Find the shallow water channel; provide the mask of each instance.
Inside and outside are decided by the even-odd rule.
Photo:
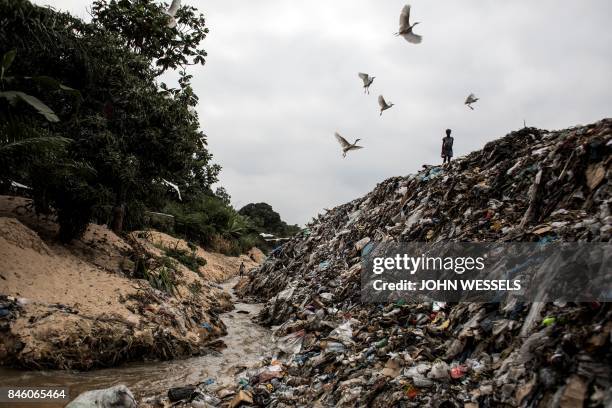
[[[266,354],[272,342],[271,332],[251,320],[261,310],[262,304],[252,304],[240,303],[231,288],[237,283],[238,278],[234,278],[221,285],[232,297],[235,309],[220,316],[227,327],[227,335],[221,338],[227,346],[219,355],[207,355],[181,360],[162,362],[132,363],[118,367],[85,372],[52,370],[42,371],[28,371],[0,368],[0,387],[16,386],[21,387],[69,387],[71,400],[83,391],[104,388],[119,384],[126,384],[139,399],[148,396],[165,394],[169,388],[199,383],[211,378],[218,384],[233,384],[235,374],[242,372],[242,367],[251,365],[257,362],[261,356]]]

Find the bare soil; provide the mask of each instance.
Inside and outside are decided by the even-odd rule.
[[[37,217],[28,207],[29,200],[17,197],[0,196],[0,307],[10,312],[0,319],[0,365],[35,368],[86,369],[114,366],[122,362],[149,359],[164,360],[206,353],[210,341],[226,333],[226,327],[218,316],[232,307],[230,297],[216,284],[237,274],[241,261],[249,268],[258,265],[247,256],[236,258],[213,253],[197,248],[197,254],[208,262],[197,273],[174,260],[175,290],[173,294],[154,288],[147,279],[133,279],[135,245],[146,250],[150,262],[165,258],[165,248],[187,248],[186,242],[158,232],[134,233],[125,240],[103,226],[91,224],[82,238],[67,245],[60,244],[55,238],[57,226],[53,219]]]

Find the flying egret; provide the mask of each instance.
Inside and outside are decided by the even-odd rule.
[[[475,103],[480,99],[476,97],[475,96],[472,92],[466,99],[465,104],[466,105],[472,110],[474,110],[474,108],[470,105],[474,103]]]
[[[363,147],[362,146],[358,146],[357,143],[362,139],[356,139],[354,143],[352,144],[351,144],[337,132],[335,132],[335,136],[337,140],[340,144],[342,148],[343,152],[343,157],[346,157],[347,152],[354,150],[362,149]]]
[[[382,116],[383,111],[384,111],[391,108],[393,105],[394,107],[394,103],[387,103],[384,98],[383,95],[379,95],[378,100],[378,102],[380,106],[380,115],[378,116]]]
[[[362,80],[363,81],[364,93],[370,94],[369,93],[369,88],[370,86],[373,82],[375,78],[376,77],[370,77],[368,74],[364,73],[358,73],[358,75]]]
[[[162,184],[172,188],[173,189],[177,192],[179,201],[183,201],[182,200],[181,192],[178,185],[167,180],[163,178],[162,179]]]
[[[175,18],[176,13],[180,7],[181,0],[173,0],[169,9],[168,9],[166,13],[169,17],[168,26],[170,28],[174,28],[177,24],[177,22]]]
[[[399,30],[395,35],[397,36],[401,36],[409,42],[411,43],[418,44],[422,42],[422,36],[413,33],[413,28],[420,22],[415,22],[414,24],[410,25],[410,14],[411,6],[406,4],[402,10],[400,17]]]

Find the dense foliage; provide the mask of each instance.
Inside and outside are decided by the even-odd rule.
[[[213,162],[195,110],[198,99],[191,86],[192,76],[186,71],[190,65],[204,64],[206,53],[199,45],[208,33],[204,17],[191,7],[183,5],[176,14],[177,26],[169,28],[165,5],[152,0],[94,0],[92,8],[92,23],[86,23],[68,14],[31,4],[28,0],[0,0],[0,58],[0,193],[16,185],[25,185],[38,213],[56,213],[60,226],[60,238],[67,241],[82,234],[88,222],[106,223],[117,232],[150,226],[183,236],[191,241],[228,253],[237,254],[260,242],[258,233],[263,231],[287,235],[286,226],[269,206],[251,214],[239,214],[231,207],[229,194],[221,186],[213,193],[211,187],[217,180],[220,167]],[[178,76],[178,88],[172,88],[158,80],[165,71]],[[166,213],[163,223],[155,224],[154,213]]]
[[[4,145],[14,141],[17,128],[20,140],[45,137],[49,140],[69,140],[61,146],[56,143],[37,150],[14,148],[4,161],[0,178],[6,187],[10,180],[31,186],[37,211],[52,207],[58,211],[63,237],[67,239],[79,234],[91,217],[110,224],[116,231],[141,226],[145,209],[159,209],[176,198],[176,193],[163,182],[169,180],[184,190],[183,199],[189,200],[204,194],[212,195],[210,185],[216,181],[220,167],[213,164],[194,109],[198,99],[190,85],[190,77],[184,70],[180,70],[179,89],[170,89],[162,84],[158,86],[157,77],[167,69],[186,66],[190,55],[195,63],[203,63],[205,52],[196,48],[207,32],[203,17],[190,8],[183,8],[178,16],[179,26],[175,29],[167,28],[167,18],[161,6],[152,1],[139,0],[134,8],[129,1],[96,1],[93,7],[94,19],[90,25],[67,14],[36,6],[25,0],[0,0],[0,13],[3,17],[0,33],[0,55],[15,54],[9,73],[20,80],[10,84],[29,95],[35,96],[51,109],[46,116],[21,101],[0,100],[3,124],[0,130],[0,141]],[[150,26],[149,30],[129,30],[115,17],[128,10],[135,10],[149,16],[144,23],[133,13],[125,13],[128,18]],[[93,170],[82,174],[66,170],[61,164],[83,163]],[[66,88],[51,89],[27,78],[43,77]],[[132,37],[146,32],[146,40]],[[2,80],[3,91],[7,90],[7,80]],[[65,90],[78,90],[78,97]],[[186,29],[193,34],[177,34]]]
[[[218,197],[207,194],[201,194],[194,199],[184,203],[168,202],[163,211],[174,216],[174,226],[168,231],[209,248],[228,254],[237,255],[252,247],[254,243],[248,237],[251,231],[249,227],[249,221],[236,213],[234,209]]]
[[[254,228],[258,230],[261,233],[271,234],[277,237],[283,238],[291,236],[299,232],[299,227],[296,225],[288,225],[283,221],[278,213],[267,203],[250,203],[240,209],[238,214],[248,217],[253,223]]]
[[[159,74],[169,69],[184,68],[189,65],[204,64],[207,53],[198,46],[208,33],[203,15],[199,14],[194,7],[184,6],[178,10],[176,17],[180,25],[175,28],[167,28],[168,17],[164,12],[160,13],[160,4],[150,0],[94,0],[92,11],[94,24],[112,31],[120,36],[129,49],[150,61],[154,61]]]

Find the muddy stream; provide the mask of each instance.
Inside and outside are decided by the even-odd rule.
[[[242,367],[254,364],[268,351],[272,341],[271,331],[251,321],[263,305],[240,303],[231,288],[237,283],[238,277],[221,284],[222,288],[231,294],[235,309],[220,316],[227,327],[227,335],[221,338],[227,346],[217,355],[207,355],[181,360],[162,362],[130,363],[119,367],[84,372],[51,370],[43,371],[28,371],[0,368],[0,387],[14,386],[23,387],[69,387],[71,400],[83,391],[104,388],[119,384],[126,384],[138,398],[165,394],[169,388],[200,383],[212,378],[217,385],[233,384],[235,375],[242,371]]]

